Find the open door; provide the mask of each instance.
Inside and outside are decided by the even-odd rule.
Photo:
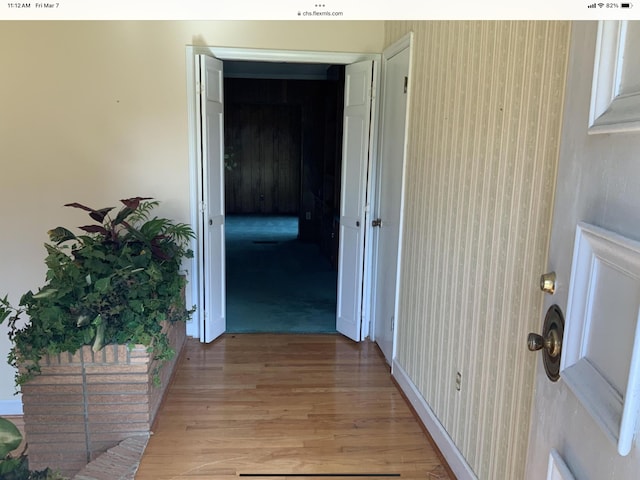
[[[338,280],[336,323],[336,330],[355,341],[360,341],[363,336],[361,331],[362,293],[364,262],[365,220],[365,210],[367,187],[367,172],[369,161],[370,129],[371,121],[371,95],[373,72],[373,61],[364,61],[346,66],[345,79],[343,148],[339,237]]]
[[[200,341],[211,342],[226,330],[225,280],[224,179],[223,80],[223,62],[207,55],[196,55],[196,80],[198,85],[197,118],[200,123],[198,130],[200,151],[198,155],[201,171],[199,185],[199,192],[201,200],[200,217],[201,246],[198,250],[200,256],[198,264],[202,266],[202,279],[199,295],[199,304],[204,311],[200,316]]]

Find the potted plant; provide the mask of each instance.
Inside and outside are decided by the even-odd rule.
[[[139,434],[131,425],[141,424],[141,430],[149,431],[163,393],[152,392],[168,374],[161,369],[184,343],[184,323],[192,312],[185,307],[183,296],[186,279],[180,273],[183,259],[193,255],[188,246],[194,235],[189,225],[150,215],[159,202],[145,196],[121,200],[123,206],[114,213],[114,208],[94,209],[76,202],[65,205],[86,211],[95,223],[79,227],[81,233],[77,234],[62,226],[48,231],[46,284],[36,292],[29,291],[22,296],[18,307],[13,307],[6,296],[0,300],[0,323],[8,318],[9,338],[14,343],[8,360],[17,370],[16,383],[21,388],[25,413],[25,429],[29,440],[30,460],[40,464],[33,454],[46,412],[54,412],[56,422],[68,425],[72,418],[83,418],[85,426],[81,429],[85,435],[77,444],[89,444],[88,439],[100,438],[96,445],[78,457],[85,463],[123,439],[124,433]],[[64,397],[65,387],[75,375],[83,384],[74,400]],[[124,426],[110,427],[116,423],[112,416],[120,411],[125,414]],[[103,407],[92,409],[87,403],[95,396]],[[169,327],[182,324],[180,335],[170,333]],[[148,411],[127,407],[139,404],[148,405]],[[51,398],[47,399],[45,387],[55,387]],[[45,456],[42,464],[49,465],[56,456]],[[77,401],[80,409],[74,413],[69,406]],[[147,383],[149,398],[140,397]],[[141,373],[147,373],[152,380],[140,380]],[[37,420],[38,426],[30,426],[29,416]],[[25,323],[21,318],[24,313],[31,320]],[[47,453],[52,445],[45,440]],[[64,440],[56,440],[67,450]],[[139,381],[138,389],[130,387]],[[121,397],[127,402],[116,402]]]

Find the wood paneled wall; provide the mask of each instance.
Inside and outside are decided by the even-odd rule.
[[[225,78],[225,142],[231,168],[226,171],[226,209],[229,214],[255,213],[266,214],[297,214],[300,218],[300,240],[318,243],[329,257],[335,246],[333,235],[333,219],[339,210],[340,172],[341,158],[344,67],[330,67],[330,80],[293,80]]]
[[[235,214],[257,213],[266,214],[288,214],[297,215],[300,210],[301,134],[301,106],[292,105],[234,104],[227,111],[225,117],[226,128],[225,139],[226,165],[226,185],[225,198],[227,212]]]

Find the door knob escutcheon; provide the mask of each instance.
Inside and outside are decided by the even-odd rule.
[[[529,333],[527,341],[529,351],[535,351],[542,350],[544,367],[547,375],[550,380],[556,382],[559,378],[559,374],[564,328],[564,317],[559,305],[552,305],[548,310],[546,314],[543,326],[542,335],[534,333]]]

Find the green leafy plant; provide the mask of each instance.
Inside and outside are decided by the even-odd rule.
[[[48,468],[42,471],[30,471],[28,467],[28,459],[24,451],[18,456],[12,456],[10,453],[18,448],[22,442],[22,434],[14,424],[6,418],[0,417],[0,479],[5,480],[65,480],[62,476]]]
[[[45,285],[35,293],[29,291],[21,297],[18,308],[13,307],[6,296],[0,299],[0,323],[8,319],[9,337],[13,344],[8,363],[20,369],[15,381],[19,386],[40,371],[39,361],[42,356],[66,351],[75,352],[84,345],[91,345],[95,352],[108,343],[129,344],[144,344],[159,364],[175,355],[162,328],[162,321],[174,322],[188,319],[193,310],[186,310],[182,296],[186,280],[180,273],[181,261],[194,255],[187,245],[194,235],[189,225],[151,216],[151,212],[160,203],[146,196],[121,200],[123,206],[112,216],[113,208],[93,209],[77,202],[64,205],[86,211],[95,223],[79,227],[83,234],[75,234],[64,226],[48,231],[50,243],[45,244],[47,272]],[[20,318],[25,313],[31,321],[24,323]]]
[[[14,424],[6,418],[0,417],[0,458],[6,457],[10,452],[18,448],[22,441],[22,434]]]

